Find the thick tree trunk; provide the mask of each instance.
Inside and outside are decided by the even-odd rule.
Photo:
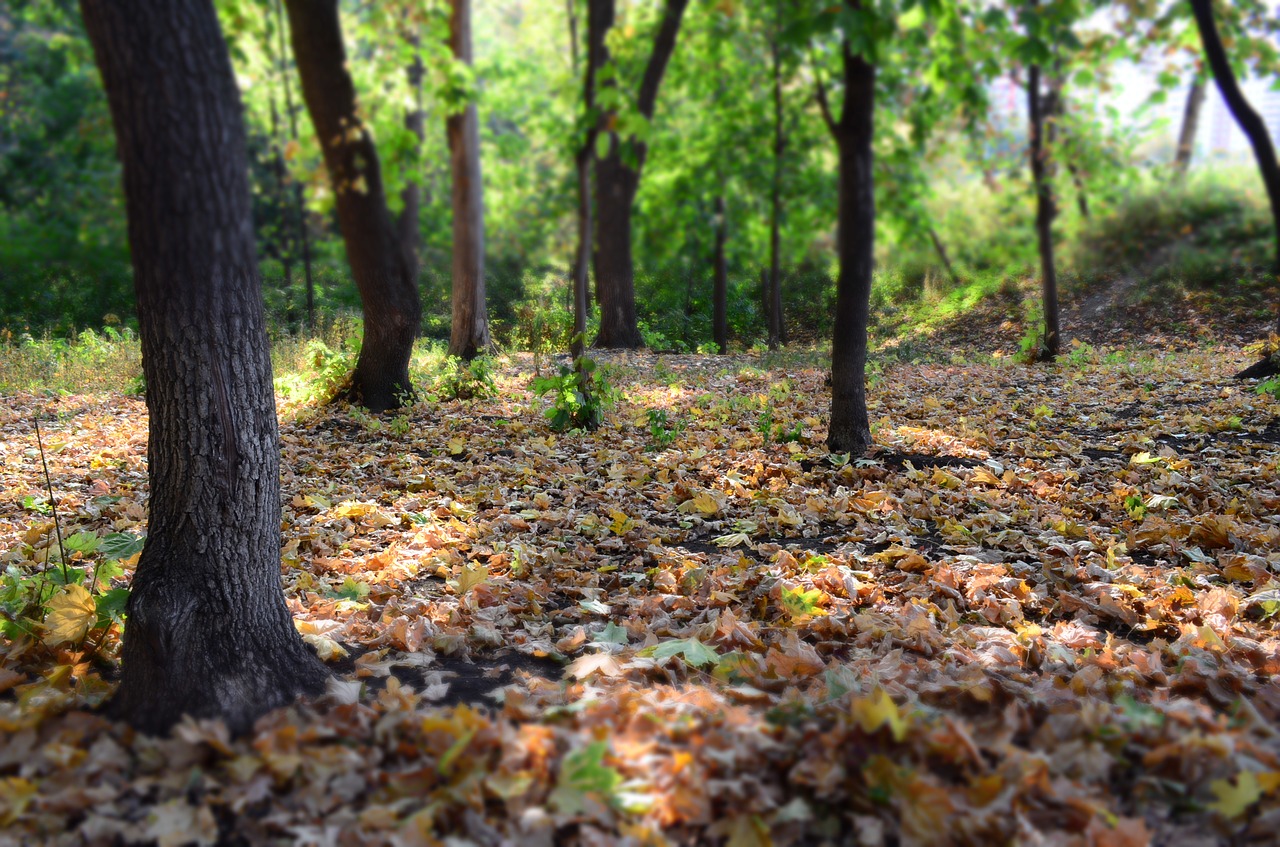
[[[596,347],[637,348],[643,344],[637,325],[634,290],[634,273],[631,244],[631,222],[632,208],[647,153],[647,144],[634,138],[619,138],[614,129],[617,113],[607,112],[599,117],[598,130],[609,135],[609,153],[596,161],[597,219],[596,285],[601,317],[600,331],[594,343]],[[688,0],[666,0],[664,11],[638,93],[636,103],[638,112],[649,120],[653,118],[657,94],[675,45]],[[588,0],[588,45],[597,69],[610,60],[605,38],[614,21],[616,0]],[[616,77],[602,85],[617,87]],[[628,145],[628,155],[623,156],[623,145]]]
[[[124,641],[121,684],[112,705],[114,713],[145,732],[165,732],[184,715],[224,719],[237,733],[247,730],[261,713],[322,689],[327,672],[296,633],[280,587],[279,450],[270,365],[253,236],[244,129],[230,62],[210,0],[84,0],[82,10],[110,103],[123,170],[149,416],[148,464],[150,485],[148,535],[133,582]]]
[[[784,134],[780,52],[778,42],[779,33],[775,33],[771,43],[773,87],[774,127],[773,151],[774,157],[771,192],[770,241],[770,260],[768,302],[768,348],[774,351],[786,342],[785,322],[782,310],[780,264],[781,195],[783,158],[786,143]]]
[[[1206,87],[1197,74],[1190,87],[1185,105],[1173,167],[1175,178],[1183,178],[1188,171],[1194,152],[1200,117],[1206,94]]]
[[[839,150],[838,240],[839,272],[832,342],[832,398],[828,445],[830,451],[862,455],[872,446],[865,390],[865,371],[867,355],[867,332],[874,257],[874,232],[875,214],[872,149],[876,68],[861,56],[852,54],[847,41],[843,46],[845,98],[841,118],[836,123],[820,88],[820,103]],[[858,0],[845,0],[848,8],[859,8]]]
[[[1030,152],[1031,166],[1037,201],[1036,228],[1041,264],[1042,298],[1045,326],[1042,346],[1037,358],[1045,362],[1056,358],[1061,346],[1056,269],[1052,236],[1052,225],[1057,213],[1049,169],[1048,155],[1045,143],[1045,111],[1040,89],[1041,72],[1039,66],[1031,65],[1028,76],[1028,97],[1030,121]]]
[[[471,100],[462,112],[447,117],[447,130],[453,180],[452,321],[449,354],[468,360],[486,352],[491,344],[487,319],[484,268],[484,224],[477,105]],[[450,31],[450,47],[455,59],[469,65],[472,61],[471,0],[451,0]]]
[[[1269,197],[1275,232],[1277,253],[1273,273],[1280,276],[1280,166],[1265,122],[1248,102],[1238,84],[1219,35],[1213,15],[1211,0],[1190,0],[1208,61],[1217,85],[1230,111],[1251,145]],[[1280,310],[1277,311],[1276,331],[1280,333]]]
[[[407,368],[419,324],[421,307],[415,283],[386,203],[376,146],[359,116],[354,86],[346,65],[337,0],[286,0],[294,53],[302,82],[304,98],[319,138],[334,191],[339,225],[364,311],[364,339],[348,397],[375,412],[398,408],[414,396]]]
[[[715,242],[713,260],[713,337],[720,354],[726,354],[728,350],[727,305],[727,266],[726,257],[727,223],[726,205],[723,194],[715,197]]]

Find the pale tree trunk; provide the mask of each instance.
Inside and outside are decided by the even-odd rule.
[[[294,54],[302,81],[303,95],[318,136],[335,195],[338,220],[364,311],[364,337],[348,397],[376,413],[400,407],[414,398],[408,367],[422,312],[419,296],[386,201],[376,146],[359,116],[355,89],[346,65],[337,0],[286,0]]]
[[[1052,225],[1057,213],[1050,174],[1048,153],[1045,143],[1045,110],[1040,88],[1041,73],[1038,65],[1030,65],[1028,77],[1028,97],[1030,121],[1030,152],[1031,166],[1037,201],[1036,228],[1040,256],[1044,323],[1043,343],[1036,359],[1049,362],[1059,354],[1061,345],[1056,269],[1052,236]]]
[[[631,220],[634,202],[647,152],[647,144],[639,140],[619,138],[614,129],[616,114],[608,112],[600,116],[598,130],[609,137],[608,154],[596,160],[596,225],[597,229],[596,282],[601,325],[593,346],[609,348],[638,348],[644,343],[637,327],[631,236]],[[659,88],[675,46],[682,19],[689,0],[667,0],[636,99],[637,111],[647,119],[652,120]],[[588,0],[588,44],[592,55],[598,58],[597,69],[610,60],[605,38],[615,19],[615,0]],[[622,157],[623,144],[630,146],[631,156]],[[605,85],[616,88],[618,82],[612,78]]]
[[[448,116],[447,129],[453,179],[452,322],[449,354],[469,360],[487,351],[491,344],[487,319],[484,272],[484,227],[477,105],[470,100],[462,111]],[[451,0],[450,31],[450,47],[455,59],[468,65],[472,64],[472,33],[470,0]]]
[[[1185,105],[1173,167],[1175,178],[1182,179],[1189,169],[1195,148],[1195,142],[1198,132],[1200,116],[1205,99],[1206,87],[1197,74],[1190,87]]]
[[[834,119],[823,88],[819,85],[819,102],[838,149],[838,224],[837,247],[840,264],[832,341],[832,396],[828,443],[830,451],[862,455],[872,446],[865,383],[870,295],[873,275],[875,212],[872,149],[876,69],[864,58],[851,52],[847,40],[843,45],[844,104],[840,120]],[[845,0],[846,9],[860,9],[860,0]]]
[[[184,716],[223,719],[235,733],[246,732],[261,713],[322,690],[328,673],[299,637],[281,591],[279,449],[269,355],[254,243],[244,127],[232,69],[211,0],[83,0],[82,12],[108,97],[122,163],[149,417],[147,538],[132,584],[122,657],[121,683],[111,706],[113,713],[146,733],[165,732]]]

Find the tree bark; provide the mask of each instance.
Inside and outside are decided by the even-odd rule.
[[[1027,86],[1030,121],[1030,160],[1037,201],[1036,227],[1041,264],[1042,302],[1044,314],[1044,337],[1037,359],[1041,361],[1050,361],[1058,355],[1061,346],[1056,269],[1052,236],[1052,225],[1057,213],[1049,169],[1049,161],[1045,141],[1045,111],[1040,89],[1041,72],[1038,65],[1030,65]]]
[[[486,352],[491,344],[487,319],[484,268],[484,223],[477,106],[472,99],[461,112],[449,115],[446,122],[452,172],[453,247],[452,252],[452,321],[449,354],[470,360]],[[472,65],[471,0],[451,0],[449,43],[455,60]]]
[[[865,371],[867,355],[867,330],[874,258],[875,213],[872,148],[876,68],[860,55],[853,54],[846,39],[843,45],[844,103],[840,121],[834,120],[823,88],[819,85],[819,102],[838,149],[838,242],[839,270],[832,342],[832,396],[828,446],[832,452],[847,452],[854,456],[864,454],[872,445],[865,391]],[[860,9],[860,0],[845,0],[847,9]]]
[[[584,354],[586,343],[587,319],[589,307],[589,269],[592,257],[592,230],[591,175],[597,131],[594,120],[596,75],[601,57],[597,49],[603,47],[603,41],[593,41],[589,27],[588,46],[583,81],[583,99],[586,117],[585,136],[575,155],[578,216],[577,247],[573,264],[573,287],[574,324],[571,354],[576,362]],[[569,16],[573,66],[576,74],[578,64],[577,37],[577,20],[574,0],[567,0]],[[593,13],[589,2],[589,16]]]
[[[726,206],[723,194],[715,197],[715,236],[713,262],[713,337],[720,354],[726,354],[728,350],[727,305],[727,264],[726,260],[727,218]]]
[[[774,351],[786,342],[785,323],[782,310],[780,271],[780,240],[781,196],[783,157],[786,143],[783,122],[783,106],[781,80],[781,61],[778,40],[780,33],[776,31],[771,40],[774,122],[773,154],[774,158],[771,193],[770,242],[770,261],[768,299],[768,348]],[[775,1],[775,6],[780,12],[781,6]]]
[[[286,0],[294,54],[302,81],[303,95],[318,136],[335,194],[338,222],[364,310],[364,338],[347,397],[375,412],[398,408],[414,397],[407,367],[419,325],[421,306],[415,284],[387,205],[376,147],[358,112],[355,89],[346,65],[337,0]]]
[[[261,713],[321,690],[328,673],[296,633],[280,585],[279,449],[268,348],[252,226],[244,127],[230,61],[210,0],[83,0],[82,13],[109,100],[123,172],[149,417],[149,514],[147,538],[133,581],[123,648],[121,684],[111,706],[113,713],[146,733],[164,732],[185,715],[224,719],[234,731],[244,732]]]
[[[1182,179],[1189,169],[1194,152],[1199,125],[1199,120],[1206,94],[1206,87],[1197,74],[1190,87],[1185,105],[1173,167],[1175,178]]]
[[[1216,27],[1211,0],[1190,0],[1208,61],[1216,83],[1230,111],[1251,145],[1269,197],[1275,232],[1277,254],[1273,274],[1280,275],[1280,166],[1265,122],[1248,102],[1238,84]],[[1280,332],[1280,308],[1277,312],[1276,332]]]
[[[596,283],[601,322],[594,346],[606,348],[639,348],[643,342],[637,326],[631,236],[631,219],[634,200],[647,153],[647,145],[639,139],[620,139],[615,131],[616,113],[611,111],[599,116],[598,131],[609,137],[608,153],[596,160],[597,223]],[[636,109],[645,119],[652,120],[659,88],[675,45],[688,0],[666,0],[664,11],[637,96]],[[610,59],[605,39],[614,22],[616,0],[588,0],[588,31],[589,49],[598,69]],[[611,79],[603,85],[617,87],[617,79]]]

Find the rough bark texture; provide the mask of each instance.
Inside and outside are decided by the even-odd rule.
[[[1056,269],[1052,236],[1052,225],[1057,213],[1049,169],[1048,153],[1045,143],[1045,111],[1040,89],[1041,72],[1039,66],[1031,65],[1028,75],[1028,98],[1030,122],[1030,152],[1031,166],[1037,201],[1036,228],[1041,263],[1042,303],[1044,314],[1044,335],[1038,359],[1051,360],[1058,355],[1061,345]]]
[[[774,158],[771,191],[770,240],[770,261],[768,295],[768,348],[775,350],[787,342],[781,297],[780,258],[781,196],[783,157],[786,143],[783,122],[783,107],[781,77],[781,61],[778,40],[779,36],[776,32],[771,42],[773,88],[774,126],[773,152]]]
[[[727,263],[726,259],[727,219],[726,205],[723,195],[718,195],[715,199],[715,242],[713,260],[713,337],[720,354],[726,354],[728,350],[727,305]]]
[[[620,139],[613,130],[615,115],[607,113],[600,116],[599,131],[607,134],[610,141],[607,155],[596,159],[597,214],[596,284],[601,318],[600,329],[593,346],[609,348],[637,348],[643,345],[636,318],[631,237],[631,218],[634,201],[647,152],[647,145],[635,139]],[[688,0],[667,0],[636,100],[638,112],[648,119],[652,120],[658,91],[669,60],[674,51],[680,26]],[[604,38],[614,22],[616,0],[588,0],[588,49],[598,69],[610,58]],[[611,79],[606,85],[617,86],[616,80]]]
[[[421,307],[415,283],[386,203],[376,146],[358,115],[355,89],[346,65],[337,0],[286,0],[294,53],[302,83],[304,98],[320,141],[335,194],[338,220],[364,311],[364,338],[348,397],[375,412],[397,408],[413,396],[407,365],[419,324]]]
[[[1216,83],[1230,111],[1251,145],[1269,197],[1275,231],[1277,255],[1273,273],[1280,275],[1280,166],[1265,122],[1248,102],[1239,86],[1226,54],[1214,19],[1211,0],[1190,0],[1208,62]],[[1280,333],[1280,310],[1278,310],[1276,329]]]
[[[149,531],[133,582],[124,641],[121,684],[112,705],[114,713],[145,732],[164,732],[184,715],[224,718],[234,730],[243,731],[263,712],[322,689],[327,673],[296,633],[280,587],[279,450],[269,357],[254,246],[244,127],[229,59],[210,0],[83,0],[82,11],[109,99],[123,171],[149,417]]]
[[[1173,166],[1175,176],[1181,178],[1188,172],[1194,152],[1196,137],[1198,133],[1199,121],[1206,94],[1205,84],[1197,77],[1191,84],[1185,105]]]
[[[839,122],[832,115],[823,89],[819,87],[819,101],[838,148],[838,242],[839,270],[832,342],[832,398],[828,445],[831,451],[862,455],[872,446],[865,390],[865,371],[867,355],[867,330],[873,267],[875,214],[872,149],[876,68],[859,55],[852,54],[847,41],[843,46],[844,106]],[[845,0],[848,8],[859,8],[858,0]]]
[[[485,294],[483,197],[480,158],[477,105],[471,100],[463,111],[447,116],[447,134],[451,160],[453,228],[452,263],[452,319],[449,353],[467,360],[485,352],[490,346]],[[472,60],[471,0],[451,0],[450,29],[450,47],[455,59],[470,65]]]

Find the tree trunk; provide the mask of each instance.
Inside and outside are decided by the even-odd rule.
[[[780,36],[776,31],[771,41],[773,88],[774,123],[774,137],[773,144],[774,164],[771,191],[770,258],[768,301],[768,348],[774,351],[786,342],[785,323],[782,310],[780,271],[780,232],[782,172],[785,143],[781,81],[781,64],[778,40]]]
[[[728,350],[727,305],[727,266],[726,257],[727,223],[726,205],[723,194],[715,197],[715,236],[713,262],[714,277],[713,286],[713,337],[720,354],[726,354]]]
[[[589,269],[592,257],[592,230],[591,175],[596,135],[596,126],[590,117],[595,108],[595,84],[600,56],[596,48],[604,48],[602,39],[598,45],[591,39],[589,28],[585,71],[583,79],[583,94],[585,109],[588,118],[582,145],[575,154],[578,214],[577,247],[573,264],[573,284],[574,326],[570,353],[576,362],[585,352],[589,298]],[[566,0],[568,8],[573,66],[576,75],[578,65],[577,32],[577,19],[574,0]]]
[[[296,231],[296,242],[301,248],[304,271],[307,318],[307,327],[314,332],[316,324],[315,317],[315,295],[311,259],[310,240],[305,207],[304,186],[295,180],[293,195]],[[291,140],[296,143],[298,139],[297,118],[287,66],[285,39],[286,24],[281,0],[274,0],[274,12],[277,24],[278,45],[277,49],[278,67],[284,93],[286,115],[288,119]]]
[[[1206,94],[1206,86],[1197,75],[1190,87],[1185,105],[1173,167],[1175,178],[1182,179],[1189,169],[1194,152],[1199,125],[1199,120]]]
[[[420,46],[420,38],[416,32],[411,32],[406,39],[415,52],[414,59],[406,69],[409,85],[414,98],[412,106],[406,110],[404,121],[406,129],[415,136],[418,167],[406,181],[401,193],[402,209],[397,224],[401,247],[407,264],[416,282],[418,278],[421,265],[420,250],[421,170],[422,153],[425,139],[425,114],[423,104],[423,79],[426,69],[417,51]]]
[[[235,732],[245,732],[261,713],[322,690],[327,673],[296,632],[280,586],[279,449],[269,355],[254,246],[244,127],[230,62],[210,0],[83,0],[82,11],[108,96],[122,162],[149,416],[149,514],[147,539],[132,584],[123,649],[121,683],[111,709],[143,732],[163,733],[185,715],[224,719]]]
[[[942,240],[934,227],[930,224],[928,227],[928,235],[935,250],[948,276],[953,284],[958,284],[958,280],[948,253]]]
[[[1277,254],[1273,273],[1280,276],[1280,166],[1267,128],[1263,120],[1246,99],[1238,84],[1220,38],[1213,15],[1211,0],[1190,0],[1209,64],[1218,87],[1230,111],[1251,145],[1269,197],[1275,231]],[[1280,333],[1280,310],[1277,311],[1276,331]]]
[[[487,351],[491,344],[487,319],[484,270],[484,227],[477,105],[470,100],[463,111],[447,116],[447,131],[453,179],[452,322],[449,354],[469,360]],[[471,0],[451,0],[450,29],[450,47],[455,59],[468,65],[472,64]]]
[[[838,223],[837,246],[840,265],[832,342],[832,398],[828,445],[830,451],[862,455],[872,446],[865,390],[865,371],[867,355],[867,332],[874,257],[874,233],[875,215],[872,148],[876,68],[861,56],[852,54],[847,40],[843,45],[844,83],[845,98],[841,118],[836,123],[826,102],[825,92],[820,89],[820,103],[838,148]],[[845,0],[848,9],[860,8],[859,0]]]
[[[364,338],[348,397],[375,412],[398,408],[413,397],[408,367],[422,306],[387,205],[375,143],[359,116],[354,86],[346,65],[337,0],[286,0],[294,53],[302,82],[304,98],[320,141],[335,195],[337,216],[364,311]]]
[[[1036,359],[1049,362],[1058,355],[1061,346],[1056,271],[1052,233],[1052,224],[1057,212],[1048,165],[1048,156],[1045,144],[1045,113],[1040,91],[1040,67],[1032,64],[1028,76],[1028,97],[1030,121],[1030,154],[1032,174],[1037,198],[1036,228],[1041,262],[1042,298],[1045,327],[1043,341]]]
[[[609,137],[608,153],[596,161],[597,223],[596,285],[601,318],[600,330],[594,343],[596,347],[638,348],[643,344],[637,325],[634,290],[634,273],[631,244],[631,222],[632,208],[647,152],[647,144],[635,138],[620,138],[614,130],[617,113],[610,111],[599,116],[598,131]],[[637,111],[646,119],[652,120],[658,91],[668,63],[675,47],[681,22],[689,0],[667,0],[636,100]],[[616,0],[588,0],[588,33],[589,49],[598,69],[610,60],[605,38],[614,21]],[[601,83],[612,88],[618,85],[615,77]]]

